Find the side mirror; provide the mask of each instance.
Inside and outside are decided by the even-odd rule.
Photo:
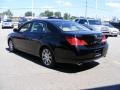
[[[19,32],[19,30],[15,28],[14,27],[13,32]]]

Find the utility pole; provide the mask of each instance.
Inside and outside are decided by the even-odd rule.
[[[86,0],[85,12],[85,18],[87,18],[87,11],[88,5],[88,1]]]
[[[32,20],[34,17],[34,0],[32,0]]]
[[[98,1],[96,0],[96,20],[98,17],[97,15],[98,11]]]

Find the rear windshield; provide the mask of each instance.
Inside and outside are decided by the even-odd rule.
[[[56,26],[58,26],[61,30],[66,32],[67,31],[72,31],[85,30],[89,30],[89,29],[75,22],[69,21],[53,21],[50,23],[52,23]]]

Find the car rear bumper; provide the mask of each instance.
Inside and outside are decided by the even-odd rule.
[[[110,32],[102,32],[104,36],[105,35],[110,35]]]
[[[117,32],[111,32],[110,34],[111,36],[118,35],[120,34]]]
[[[80,63],[88,62],[99,59],[99,58],[104,57],[106,56],[108,48],[108,44],[105,45],[97,48],[90,48],[92,49],[88,48],[83,48],[79,47],[76,51],[61,49],[57,49],[55,52],[56,56],[55,54],[56,57],[55,58],[56,62],[65,63],[79,64]]]

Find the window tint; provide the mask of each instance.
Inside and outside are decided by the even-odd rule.
[[[46,24],[41,22],[34,22],[33,24],[30,32],[45,32],[49,29],[46,28]]]
[[[28,23],[26,24],[20,28],[20,32],[25,32],[29,31],[29,29],[31,25],[31,23]]]

